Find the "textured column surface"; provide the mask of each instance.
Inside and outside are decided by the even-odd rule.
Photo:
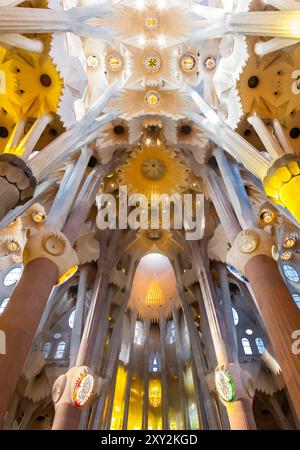
[[[277,359],[281,367],[286,384],[298,418],[300,419],[300,355],[293,354],[292,347],[293,342],[292,335],[295,330],[300,330],[300,313],[289,291],[280,275],[275,261],[269,257],[264,255],[257,255],[250,259],[245,268],[245,273],[249,280],[253,290],[259,307]]]
[[[9,303],[5,311],[0,317],[0,330],[3,330],[6,336],[6,354],[0,356],[0,384],[4,388],[0,390],[0,423],[2,422],[8,407],[11,398],[16,388],[21,371],[30,348],[36,331],[49,296],[54,285],[58,277],[58,269],[55,263],[45,258],[37,258],[27,264],[20,280],[12,295]]]
[[[256,430],[256,424],[254,418],[252,409],[252,405],[250,401],[245,399],[240,399],[242,400],[235,401],[229,405],[227,407],[228,416],[230,424],[230,430]]]
[[[57,407],[55,411],[55,415],[52,427],[52,430],[77,430],[82,410],[77,409],[69,403],[63,403]]]

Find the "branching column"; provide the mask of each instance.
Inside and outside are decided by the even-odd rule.
[[[165,430],[169,430],[170,428],[169,409],[168,388],[168,369],[166,357],[167,357],[166,352],[166,321],[161,312],[160,313],[160,345],[161,367],[161,373],[162,395],[162,428]]]
[[[273,348],[281,368],[297,417],[300,419],[300,399],[299,395],[300,387],[300,356],[293,352],[293,335],[296,330],[300,330],[300,313],[291,295],[278,270],[277,264],[272,257],[272,248],[275,244],[272,237],[267,233],[261,230],[244,230],[237,237],[227,257],[228,262],[246,275],[251,285]]]

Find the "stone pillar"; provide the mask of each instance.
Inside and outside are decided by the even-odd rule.
[[[205,370],[204,369],[204,364],[203,357],[199,335],[197,331],[192,313],[185,296],[181,296],[182,305],[188,328],[190,339],[191,346],[191,350],[195,364],[195,366],[200,384],[200,390],[198,394],[200,398],[201,416],[203,428],[211,430],[218,429],[211,397],[207,383]]]
[[[131,335],[130,346],[129,359],[127,367],[127,372],[125,392],[124,407],[124,411],[122,429],[127,431],[128,423],[129,410],[130,404],[131,382],[131,378],[133,366],[134,341],[135,327],[137,318],[136,313],[132,313],[131,318],[131,331],[130,329]]]
[[[108,386],[111,381],[114,372],[115,364],[118,364],[120,351],[122,340],[122,330],[124,318],[127,306],[128,299],[129,295],[126,295],[126,297],[122,299],[121,306],[118,312],[117,316],[109,344],[104,364],[101,366],[100,373],[103,378],[106,382],[100,395],[97,403],[94,408],[91,428],[95,430],[101,428],[102,419],[105,407],[105,403],[108,393]]]
[[[101,320],[101,315],[102,305],[107,293],[108,286],[109,282],[109,275],[105,270],[100,270],[97,276],[98,278],[98,283],[96,282],[96,288],[93,293],[93,297],[86,321],[84,330],[78,354],[76,362],[77,365],[90,365],[92,359],[94,347],[97,337],[99,330],[99,324]]]
[[[239,169],[236,163],[229,163],[224,151],[217,147],[214,151],[214,155],[216,160],[231,203],[240,224],[243,228],[256,226],[257,222],[257,219],[252,208],[240,174]]]
[[[188,412],[186,395],[185,391],[184,374],[184,368],[183,353],[181,337],[179,325],[178,315],[178,311],[173,308],[172,315],[174,323],[175,332],[176,352],[177,363],[178,369],[178,376],[180,395],[181,409],[184,419],[184,429],[190,429],[190,425]]]
[[[294,330],[300,330],[300,313],[291,295],[280,274],[276,263],[272,257],[272,249],[275,244],[272,237],[264,231],[258,229],[254,230],[244,230],[237,237],[227,257],[227,261],[247,277],[251,285],[261,312],[262,317],[277,359],[281,367],[284,378],[298,419],[300,419],[300,356],[294,353],[292,347],[294,342],[293,337]]]
[[[203,256],[200,247],[193,245],[193,262],[199,281],[200,286],[203,294],[203,298],[210,327],[217,360],[217,367],[215,371],[215,383],[219,397],[226,407],[231,429],[256,429],[252,408],[252,398],[254,395],[253,382],[249,374],[241,369],[237,361],[233,365],[229,362],[233,360],[231,350],[228,345],[224,324],[221,318],[219,309],[217,309],[214,299],[215,295],[213,288],[213,283],[209,271],[207,257],[203,263]],[[228,399],[224,399],[220,394],[217,381],[221,377],[228,381],[228,385],[233,386],[233,395]],[[238,404],[233,406],[234,402]]]
[[[222,290],[223,308],[225,326],[227,339],[230,350],[231,363],[238,361],[238,346],[237,341],[236,328],[234,322],[232,311],[232,305],[226,266],[222,264],[218,264],[218,268],[220,281],[220,285]]]
[[[178,291],[179,291],[182,306],[188,329],[190,339],[191,351],[198,377],[199,384],[200,389],[197,396],[200,397],[200,401],[202,425],[204,429],[218,429],[212,400],[206,378],[206,373],[202,347],[201,346],[200,337],[195,325],[193,314],[188,303],[182,282],[182,276],[181,269],[178,258],[175,258],[174,263],[174,270],[176,275]],[[203,308],[201,308],[201,317],[202,313]],[[205,320],[204,316],[201,321]],[[208,328],[206,332],[210,332]],[[208,353],[210,351],[207,346]],[[212,351],[214,347],[210,347]]]
[[[80,268],[78,288],[76,302],[75,314],[74,321],[71,338],[70,351],[70,361],[69,368],[73,367],[76,361],[80,345],[83,328],[84,319],[85,305],[87,285],[87,279],[89,270],[88,266],[84,266]]]
[[[168,387],[168,369],[166,357],[166,332],[165,334],[166,327],[166,323],[165,318],[160,311],[160,319],[159,323],[160,327],[160,345],[161,367],[161,376],[162,398],[162,408],[161,406],[162,414],[162,426],[163,430],[170,430],[169,410]]]
[[[232,243],[237,235],[241,230],[240,226],[230,203],[228,199],[224,193],[224,190],[216,173],[208,166],[202,166],[201,170],[201,174],[209,195],[212,201],[217,212],[219,218],[223,226],[230,243]]]
[[[266,36],[293,39],[300,39],[300,32],[298,28],[293,25],[299,22],[300,16],[300,11],[293,11],[266,11],[244,12],[230,14],[227,18],[227,31],[231,33],[242,33],[247,35],[260,36]]]
[[[150,321],[147,317],[144,321],[145,336],[144,349],[144,356],[143,379],[143,409],[142,430],[148,430],[148,425],[149,403],[149,346],[150,342],[149,338],[150,326]]]
[[[0,424],[3,420],[10,400],[17,385],[21,370],[31,346],[32,342],[52,288],[58,281],[71,267],[75,267],[77,263],[77,257],[66,237],[60,232],[47,230],[39,232],[29,239],[24,250],[24,261],[25,269],[5,311],[0,317],[0,329],[6,333],[7,353],[0,356],[0,379],[6,388],[1,390],[0,397]]]
[[[77,430],[82,410],[88,407],[100,390],[101,389],[103,380],[93,374],[93,372],[86,366],[74,367],[68,370],[66,374],[60,376],[55,382],[52,391],[52,398],[55,405],[55,414],[52,429],[55,430]]]
[[[35,8],[18,8],[6,6],[1,7],[0,29],[0,33],[44,33],[67,32],[72,32],[78,35],[88,37],[88,36],[95,37],[102,39],[107,39],[108,31],[100,26],[89,25],[84,22],[88,19],[98,17],[101,12],[103,13],[103,5],[96,5],[84,6],[80,8],[71,8],[67,10],[62,10]]]

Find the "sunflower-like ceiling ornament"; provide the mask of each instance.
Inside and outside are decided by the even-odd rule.
[[[185,166],[171,149],[165,145],[160,132],[156,132],[156,128],[154,126],[154,132],[144,132],[141,147],[136,149],[126,163],[118,169],[119,184],[127,186],[128,192],[133,193],[143,194],[150,200],[152,195],[159,195],[166,194],[170,195],[183,192],[187,188],[190,177],[190,169]]]
[[[244,113],[249,114],[255,113],[264,119],[278,118],[284,124],[287,122],[294,111],[298,111],[300,107],[300,70],[295,70],[295,68],[300,67],[300,49],[297,47],[289,52],[280,51],[267,55],[263,58],[255,55],[254,48],[257,38],[249,38],[249,50],[251,57],[240,78],[238,85],[239,93],[242,101]]]
[[[11,52],[4,48],[0,46],[0,107],[6,112],[8,116],[16,120],[17,120],[20,112],[20,102],[18,94],[17,96],[18,82],[17,73],[14,65],[14,61]]]
[[[18,83],[19,87],[18,92],[20,99],[22,114],[26,117],[39,117],[46,113],[51,112],[56,113],[62,92],[63,82],[49,56],[39,56],[36,54],[28,52],[22,52],[15,62],[15,68],[18,74]]]

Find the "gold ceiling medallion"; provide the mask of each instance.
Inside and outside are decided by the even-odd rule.
[[[259,243],[259,237],[257,233],[251,230],[244,230],[239,234],[238,239],[238,246],[241,252],[244,253],[250,253],[254,252],[257,247]]]
[[[6,243],[6,247],[8,251],[14,253],[21,250],[21,248],[19,244],[16,240],[12,239],[9,239]]]
[[[216,68],[216,59],[214,57],[210,56],[206,58],[203,64],[204,64],[205,69],[210,70],[212,70]]]
[[[180,64],[183,71],[187,73],[190,73],[194,71],[196,67],[196,62],[197,62],[196,58],[197,57],[192,54],[185,54],[181,59],[181,60]]]
[[[117,72],[121,70],[123,66],[123,61],[122,56],[116,53],[112,53],[114,54],[109,55],[107,59],[107,64],[108,68],[112,71]]]
[[[298,235],[297,237],[296,233],[294,233],[287,237],[283,243],[283,247],[288,249],[293,248],[296,244]]]
[[[145,28],[150,31],[155,30],[158,28],[159,22],[158,18],[154,15],[150,15],[145,18],[144,23]]]
[[[157,73],[160,70],[162,62],[161,59],[160,55],[156,52],[148,52],[150,53],[146,53],[144,57],[144,66],[147,72],[153,73]]]
[[[162,160],[155,159],[151,159],[144,161],[144,162],[142,166],[142,172],[145,178],[149,179],[150,180],[157,180],[163,177],[166,171],[166,167]]]
[[[160,96],[158,92],[156,91],[148,91],[145,96],[145,101],[148,105],[153,107],[158,105],[160,101]]]
[[[96,69],[99,65],[99,60],[96,56],[92,55],[89,55],[87,58],[87,66],[92,69]]]

